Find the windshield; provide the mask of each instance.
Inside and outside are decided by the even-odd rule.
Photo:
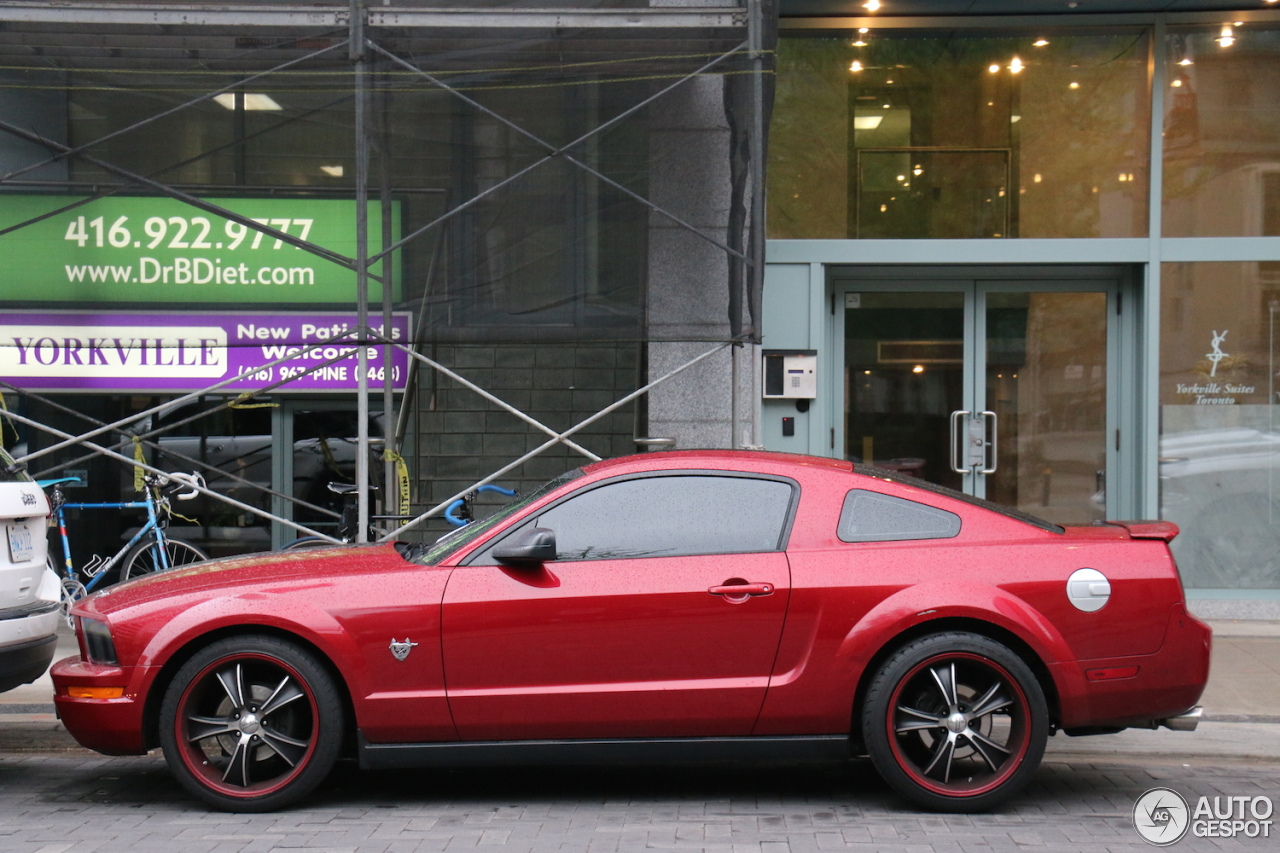
[[[432,544],[402,546],[400,550],[403,557],[410,562],[425,565],[436,565],[466,545],[474,541],[492,528],[550,492],[582,475],[581,469],[574,469],[541,485],[531,492],[500,508],[492,515],[449,532]]]

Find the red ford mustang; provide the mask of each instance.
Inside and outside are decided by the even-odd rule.
[[[834,460],[766,453],[691,451],[649,454],[590,464],[431,545],[390,544],[266,555],[199,564],[107,589],[74,607],[81,654],[55,664],[56,705],[68,729],[85,746],[109,754],[137,754],[159,744],[175,776],[196,796],[221,809],[263,812],[295,801],[317,786],[345,750],[368,768],[489,763],[867,755],[889,784],[918,805],[951,812],[987,809],[1020,790],[1035,772],[1051,733],[1096,734],[1134,726],[1194,729],[1208,672],[1211,631],[1188,613],[1168,542],[1178,531],[1168,522],[1122,522],[1064,529],[928,484]]]

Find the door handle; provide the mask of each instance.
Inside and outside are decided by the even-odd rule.
[[[963,419],[968,417],[972,412],[965,410],[956,410],[951,413],[950,421],[951,431],[951,468],[954,472],[964,474],[969,473],[968,466],[961,467],[962,441],[962,431]],[[967,427],[963,432],[967,439]]]
[[[771,595],[774,591],[774,585],[767,583],[743,583],[737,584],[718,585],[708,588],[708,593],[714,595],[722,595],[734,598],[743,598],[754,596]]]
[[[990,474],[996,472],[998,465],[997,445],[998,441],[998,421],[996,413],[984,410],[981,414],[985,427],[989,420],[989,427],[984,431],[989,438],[984,444],[984,457],[981,474]]]

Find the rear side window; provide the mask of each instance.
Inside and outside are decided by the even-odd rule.
[[[842,541],[851,543],[952,538],[959,534],[962,520],[954,513],[912,501],[867,490],[851,490],[845,498],[838,525],[838,536]]]

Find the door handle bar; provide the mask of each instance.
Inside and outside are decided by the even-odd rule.
[[[996,413],[992,411],[983,411],[981,415],[985,423],[990,425],[987,434],[989,438],[984,449],[985,466],[981,469],[981,474],[990,474],[996,472],[998,465],[998,421]]]
[[[969,473],[969,468],[960,466],[961,424],[962,418],[969,416],[972,412],[965,410],[956,410],[951,413],[951,468],[954,472],[964,474]]]
[[[746,583],[748,584],[720,585],[708,588],[708,593],[714,595],[724,595],[737,597],[746,596],[760,596],[773,594],[774,586],[768,583]]]

